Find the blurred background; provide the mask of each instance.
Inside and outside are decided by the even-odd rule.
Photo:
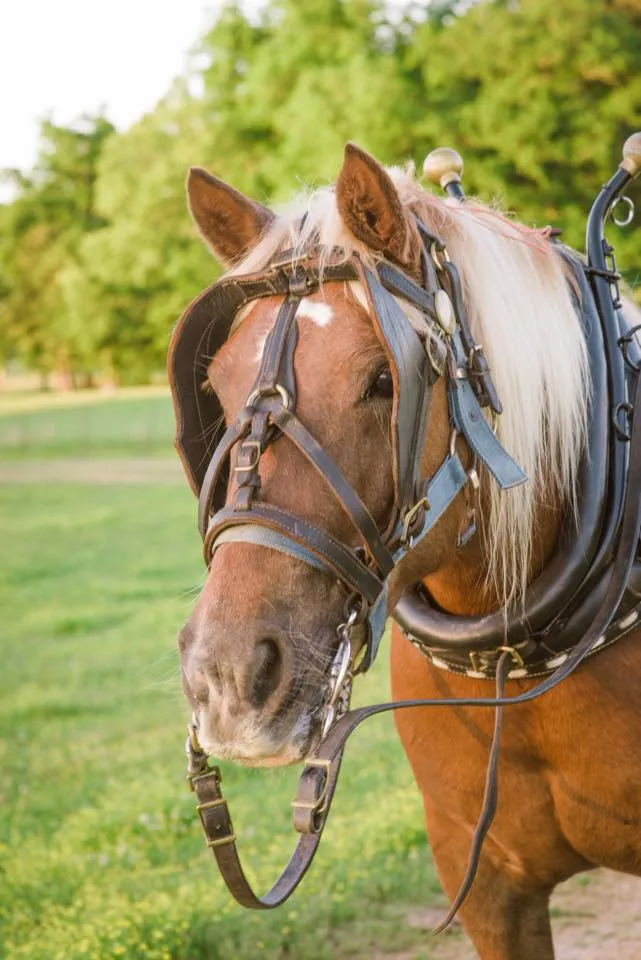
[[[321,855],[299,894],[275,915],[250,915],[233,906],[208,859],[183,780],[182,741],[184,720],[174,639],[203,579],[194,505],[172,451],[173,419],[163,371],[169,334],[182,310],[216,275],[216,266],[196,237],[184,204],[184,178],[189,165],[200,164],[262,202],[283,202],[303,184],[326,183],[338,174],[345,140],[353,139],[386,163],[417,162],[436,146],[451,145],[464,155],[466,192],[499,202],[527,224],[560,226],[568,243],[582,250],[586,217],[599,186],[615,170],[625,136],[641,126],[641,0],[269,0],[211,5],[195,0],[114,0],[106,5],[69,0],[0,5],[0,692],[0,956],[43,960],[114,957],[189,960],[256,957],[325,960],[472,956],[456,932],[435,946],[427,933],[442,900],[424,839],[420,801],[388,720],[375,721],[353,743]],[[288,854],[287,821],[295,774],[226,770],[239,838],[259,883],[267,884]],[[633,288],[641,276],[641,230],[610,228],[620,268]],[[385,657],[357,695],[370,701],[388,695]]]

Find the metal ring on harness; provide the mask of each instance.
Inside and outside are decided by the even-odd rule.
[[[641,371],[641,363],[636,364],[630,359],[629,352],[629,347],[636,335],[641,333],[641,324],[637,324],[627,331],[627,333],[622,336],[617,340],[617,344],[620,348],[625,362],[631,369],[633,372],[637,373]]]
[[[619,415],[622,411],[627,415],[628,424],[631,423],[634,412],[634,408],[632,404],[626,401],[622,401],[616,405],[613,411],[612,418],[613,427],[618,439],[623,442],[629,442],[631,438],[630,432],[625,430],[620,421]]]
[[[246,407],[250,408],[254,406],[255,402],[262,396],[269,396],[277,394],[279,395],[283,404],[287,409],[291,409],[292,398],[286,389],[280,384],[274,384],[274,390],[267,393],[264,390],[256,389],[251,392],[246,402]]]
[[[616,198],[610,209],[610,217],[615,224],[620,227],[627,227],[632,221],[635,214],[635,207],[634,203],[630,197],[624,195]],[[617,208],[622,203],[626,208],[626,212],[625,217],[621,219],[617,219],[615,212]]]

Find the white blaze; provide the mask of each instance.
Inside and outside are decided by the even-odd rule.
[[[299,306],[298,315],[309,319],[316,325],[322,328],[328,326],[334,318],[334,314],[332,309],[329,304],[304,298]]]

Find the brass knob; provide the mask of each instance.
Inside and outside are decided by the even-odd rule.
[[[430,152],[425,159],[423,166],[424,175],[428,180],[444,189],[451,183],[460,183],[464,167],[463,160],[459,153],[450,147],[441,147]]]
[[[633,177],[637,175],[641,169],[641,130],[630,135],[625,142],[622,151],[623,158],[620,167],[626,170]]]

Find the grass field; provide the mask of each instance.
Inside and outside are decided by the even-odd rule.
[[[248,913],[235,906],[221,884],[201,837],[191,796],[184,783],[183,742],[187,712],[180,693],[174,635],[189,609],[202,574],[193,500],[186,487],[49,485],[0,488],[0,607],[2,614],[0,689],[0,957],[36,960],[109,960],[113,957],[177,960],[286,960],[364,960],[416,946],[415,957],[430,957],[429,937],[406,924],[411,905],[433,902],[438,888],[424,838],[420,800],[388,717],[374,720],[350,744],[329,827],[315,864],[293,901],[274,913]],[[250,771],[230,767],[224,769],[226,791],[251,877],[265,889],[290,852],[289,808],[297,771]],[[372,701],[387,695],[385,651],[376,670],[359,684],[358,697]],[[167,402],[157,398],[109,401],[117,416],[136,420],[127,404]],[[67,410],[47,408],[39,414],[58,423]]]
[[[143,456],[171,455],[174,425],[170,396],[166,388],[132,388],[110,395],[87,391],[61,394],[31,393],[0,393],[0,457],[12,459],[30,457],[62,457]]]

